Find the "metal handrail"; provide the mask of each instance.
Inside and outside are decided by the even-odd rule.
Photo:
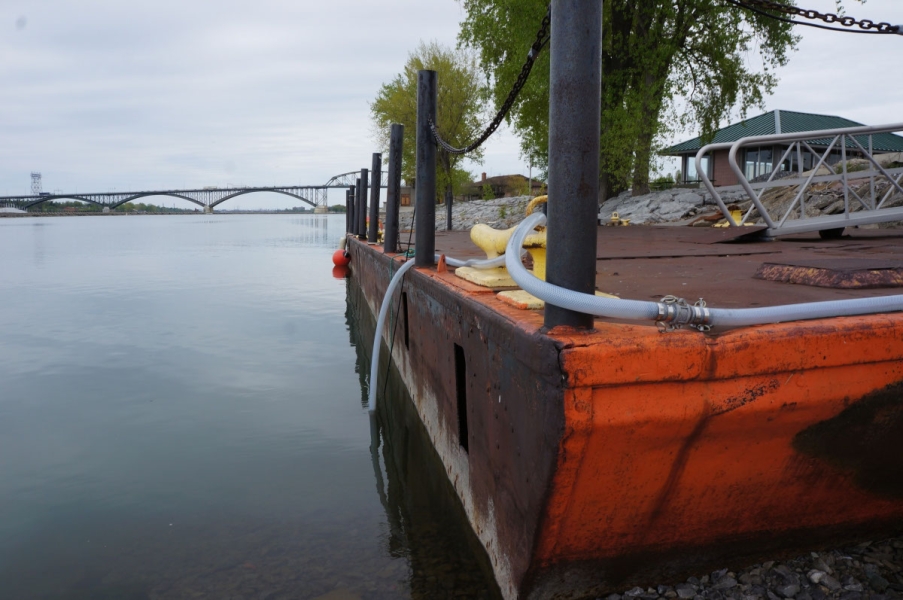
[[[872,138],[874,134],[903,131],[903,124],[877,126],[860,126],[847,128],[745,137],[730,143],[709,144],[700,149],[695,158],[697,173],[730,225],[741,226],[756,209],[768,228],[763,233],[768,236],[841,228],[846,226],[899,220],[903,220],[903,207],[882,208],[895,190],[903,194],[903,169],[886,169],[874,159]],[[743,189],[751,201],[751,206],[739,223],[734,219],[708,175],[702,168],[702,158],[713,151],[728,149],[728,163],[738,179],[738,186],[723,187],[720,191]],[[750,183],[737,161],[739,151],[745,147],[782,143],[790,144],[765,182]],[[805,193],[812,183],[842,181],[844,193],[844,213],[836,215],[806,216]],[[873,167],[863,172],[856,171],[856,179],[871,178],[871,200],[869,204],[850,187],[846,153],[848,146],[858,149]],[[761,201],[762,195],[767,188],[800,186],[796,196],[779,219],[769,213]],[[773,180],[780,171],[779,167],[795,148],[800,177]],[[842,171],[828,175],[822,174],[823,169],[831,169],[826,163],[828,156],[839,145]],[[818,158],[817,165],[803,178],[802,147]],[[891,186],[879,203],[875,196],[875,177],[884,177]],[[813,149],[808,141],[828,138],[829,143],[823,151]],[[851,192],[864,210],[853,214],[850,205]],[[864,148],[856,136],[869,136],[869,149]],[[798,205],[800,216],[787,223]]]

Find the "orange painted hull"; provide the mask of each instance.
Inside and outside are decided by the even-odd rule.
[[[591,557],[600,559],[697,547],[714,547],[725,542],[835,527],[890,523],[903,517],[903,404],[899,384],[903,379],[903,315],[880,315],[742,329],[711,338],[687,331],[661,335],[645,327],[599,325],[599,333],[588,336],[558,336],[569,348],[562,352],[562,364],[569,381],[565,399],[566,430],[537,548],[537,560],[546,566]]]

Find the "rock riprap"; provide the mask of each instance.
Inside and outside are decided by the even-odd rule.
[[[783,562],[769,561],[740,570],[732,571],[726,568],[705,575],[689,577],[685,582],[635,588],[606,596],[604,600],[669,600],[673,599],[694,600],[752,600],[757,599],[780,600],[879,600],[903,598],[903,537],[876,542],[866,542],[847,548],[812,553]]]
[[[468,231],[477,223],[483,223],[497,229],[505,229],[515,226],[525,218],[525,209],[532,196],[519,196],[517,197],[501,198],[490,200],[457,201],[452,204],[453,230]],[[446,230],[446,209],[444,205],[436,205],[436,230]],[[413,211],[404,211],[399,215],[400,230],[404,231],[411,227],[414,216]]]

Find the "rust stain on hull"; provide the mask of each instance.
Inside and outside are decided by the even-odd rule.
[[[871,393],[848,407],[835,417],[812,425],[796,435],[793,441],[794,448],[800,453],[823,461],[849,477],[861,488],[882,496],[897,499],[903,498],[903,453],[900,448],[903,438],[903,384],[896,383]]]

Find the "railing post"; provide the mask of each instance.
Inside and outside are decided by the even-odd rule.
[[[361,184],[360,177],[356,177],[355,194],[355,210],[354,219],[352,225],[352,232],[355,236],[359,236],[360,232],[361,210]]]
[[[429,126],[429,120],[436,121],[437,88],[437,72],[430,70],[420,70],[418,74],[417,97],[416,166],[416,192],[415,207],[416,213],[415,236],[415,263],[417,267],[433,266],[435,262],[435,215],[436,193],[436,148]]]
[[[349,231],[352,235],[357,235],[357,229],[359,205],[358,199],[359,195],[359,189],[360,181],[357,177],[355,185],[351,186],[352,196],[352,205],[353,207],[351,221],[351,227]]]
[[[601,0],[552,0],[550,60],[549,189],[547,241],[547,279],[549,283],[587,294],[593,294],[595,288],[600,129],[602,4]],[[593,328],[593,316],[546,304],[544,322],[547,328],[563,325],[584,329]]]
[[[451,189],[447,189],[445,194],[446,214],[446,230],[450,231],[453,230],[453,219],[452,215],[453,201],[453,193]]]
[[[371,176],[372,178],[370,192],[370,221],[367,236],[368,243],[377,243],[378,237],[379,202],[381,183],[382,159],[381,153],[373,153],[371,167]]]
[[[367,227],[366,223],[367,217],[367,195],[369,175],[367,168],[362,168],[360,172],[360,177],[358,180],[358,200],[359,206],[358,215],[357,234],[361,239],[365,239],[367,234]]]
[[[401,172],[404,126],[400,124],[392,124],[390,137],[386,208],[386,216],[384,240],[384,253],[395,253],[398,249],[399,217]]]

